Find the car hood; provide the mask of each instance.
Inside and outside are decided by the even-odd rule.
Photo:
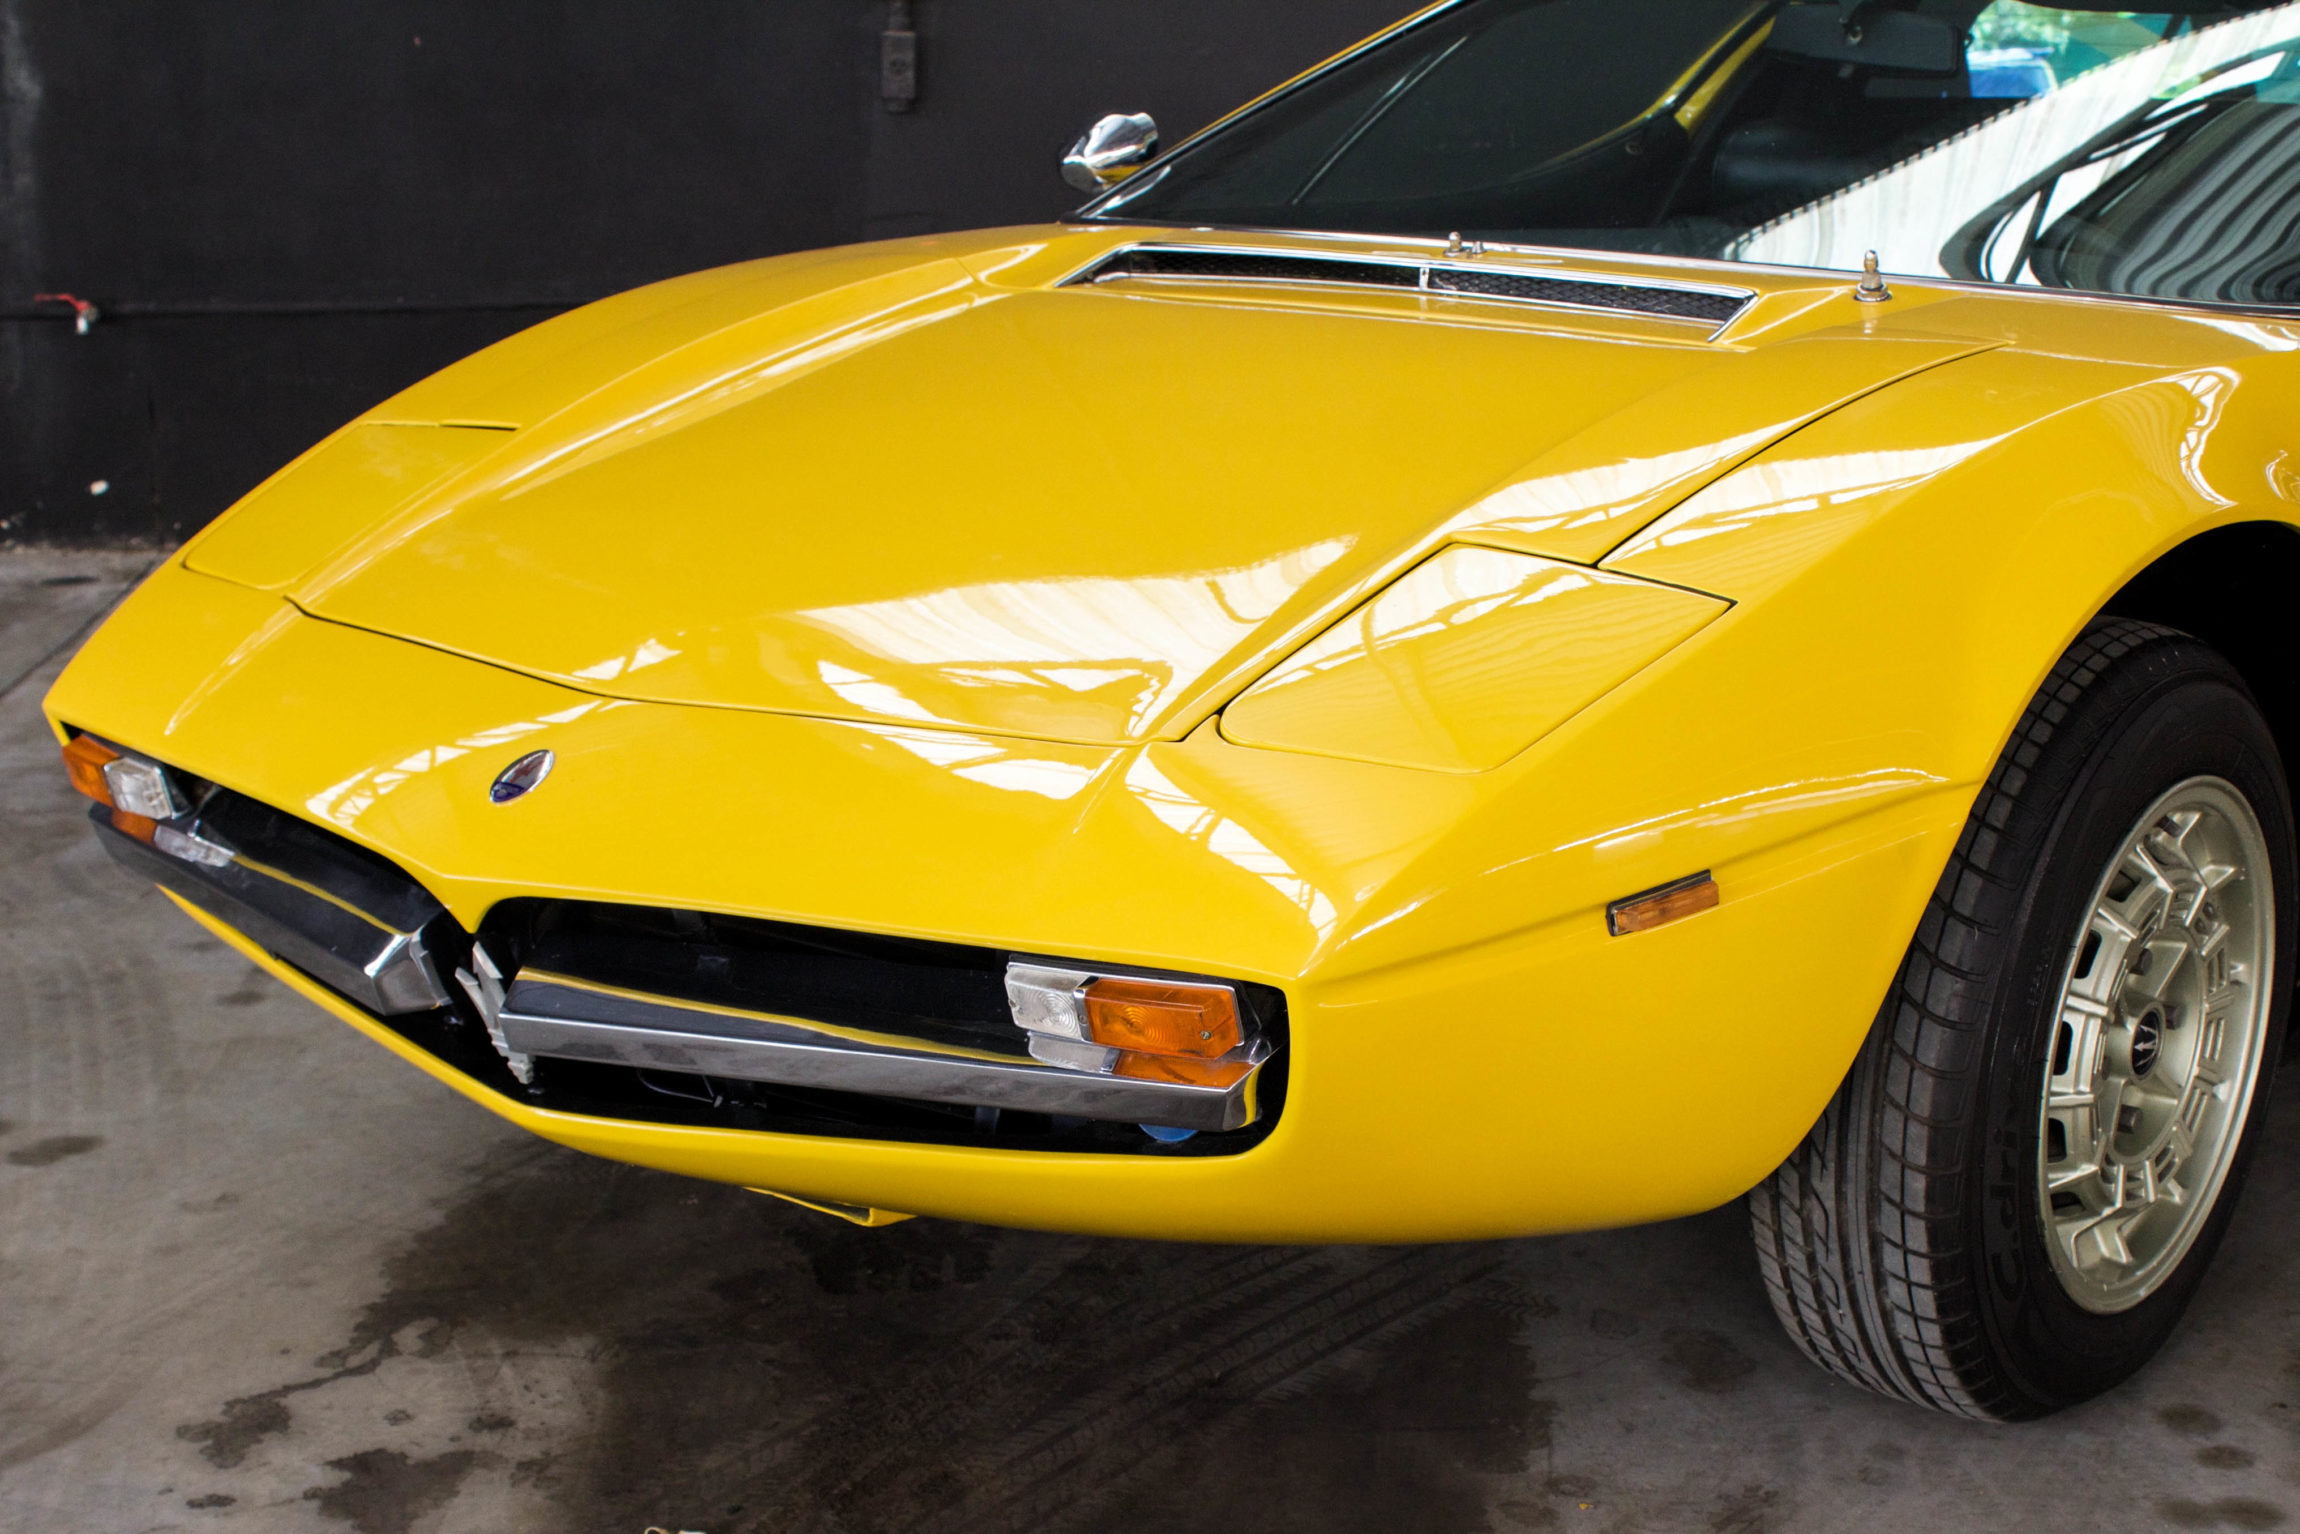
[[[409,639],[608,696],[1107,742],[1182,735],[1241,683],[1440,542],[1463,538],[1592,562],[1694,487],[1828,408],[1977,344],[1813,321],[1741,341],[1675,320],[1395,294],[1225,284],[1064,284],[1114,236],[1101,231],[997,245],[879,248],[794,271],[770,262],[607,324],[517,343],[518,382],[499,367],[490,388],[420,385],[266,488],[272,522],[324,527],[329,486],[390,508],[281,587],[313,616]],[[256,519],[191,550],[193,567],[244,580],[268,524]]]

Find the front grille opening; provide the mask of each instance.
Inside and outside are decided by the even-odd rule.
[[[1071,285],[1098,284],[1131,278],[1356,286],[1415,291],[1588,310],[1629,312],[1720,327],[1738,316],[1753,299],[1754,294],[1620,282],[1589,277],[1536,275],[1494,267],[1445,262],[1375,261],[1318,255],[1212,250],[1187,247],[1138,246],[1120,250],[1071,281]]]
[[[1286,1056],[1281,1054],[1261,1068],[1261,1116],[1254,1125],[1230,1132],[1203,1132],[1177,1144],[1154,1141],[1134,1125],[1013,1112],[986,1115],[962,1106],[552,1058],[536,1059],[532,1083],[519,1084],[467,1006],[380,1020],[409,1041],[503,1096],[540,1108],[590,1117],[758,1132],[1047,1152],[1139,1155],[1187,1158],[1240,1154],[1265,1140],[1281,1115],[1286,1091]]]
[[[482,926],[493,953],[515,955],[520,966],[676,1000],[789,1016],[852,1027],[1025,1053],[1004,992],[1005,952],[688,911],[579,901],[520,899],[498,905]]]
[[[697,912],[592,902],[521,898],[503,902],[482,922],[481,939],[505,967],[535,968],[649,994],[998,1049],[1027,1059],[1024,1037],[1014,1026],[1003,987],[1008,951]],[[1260,1071],[1257,1122],[1237,1131],[1205,1131],[1177,1144],[1155,1141],[1130,1124],[1007,1111],[988,1114],[967,1106],[557,1058],[536,1059],[533,1083],[521,1085],[494,1049],[475,1010],[460,998],[454,1010],[386,1021],[411,1041],[506,1096],[547,1108],[592,1116],[781,1133],[1042,1151],[1189,1157],[1237,1154],[1266,1139],[1282,1113],[1286,1086],[1286,1012],[1282,992],[1253,982],[1235,982],[1242,1008],[1278,1052]]]
[[[633,991],[985,1048],[1029,1059],[1004,993],[1005,951],[678,910],[565,900],[515,899],[498,904],[481,925],[481,941],[506,972],[530,966]],[[548,1057],[536,1059],[533,1082],[522,1085],[494,1046],[476,1006],[453,982],[447,1007],[375,1020],[464,1075],[521,1103],[584,1116],[791,1134],[1049,1151],[1191,1157],[1240,1153],[1268,1137],[1284,1102],[1286,1015],[1281,991],[1237,981],[1240,1004],[1281,1054],[1261,1068],[1256,1124],[1163,1144],[1128,1124],[1005,1111]],[[346,837],[218,788],[202,795],[201,815],[239,848],[317,889],[356,893],[366,906],[419,928],[443,980],[472,965],[472,939],[407,871]]]

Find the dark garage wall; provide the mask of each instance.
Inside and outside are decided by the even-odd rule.
[[[1102,109],[1151,110],[1173,138],[1410,8],[1411,0],[1293,0],[1283,8],[1204,0],[917,0],[921,93],[913,111],[888,114],[877,95],[880,0],[0,0],[0,540],[172,539],[193,530],[324,431],[438,366],[570,304],[685,270],[814,245],[1057,216],[1076,201],[1054,171],[1061,145]],[[65,291],[104,311],[86,336],[36,294]]]

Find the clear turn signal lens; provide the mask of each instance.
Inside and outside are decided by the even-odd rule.
[[[156,763],[132,757],[117,756],[102,766],[102,773],[109,790],[109,802],[121,811],[156,821],[171,819],[186,812],[189,807],[177,791],[166,769]]]
[[[71,784],[78,792],[108,807],[114,803],[105,772],[106,764],[118,760],[119,754],[93,737],[84,734],[75,737],[62,748],[62,758]]]
[[[1094,980],[1085,990],[1085,1017],[1088,1035],[1095,1044],[1146,1054],[1211,1059],[1225,1055],[1242,1043],[1242,1031],[1234,995],[1227,987],[1183,984],[1142,979],[1106,977]]]
[[[1010,961],[1004,982],[1015,1026],[1036,1035],[1086,1042],[1083,993],[1093,977],[1087,973]]]

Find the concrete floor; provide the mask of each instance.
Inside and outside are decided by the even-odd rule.
[[[465,1531],[1086,1531],[1695,1531],[2275,1529],[2300,1514],[2300,1101],[2281,1096],[2266,1153],[2193,1318],[2158,1364],[2109,1399],[2043,1424],[1997,1429],[1937,1419],[1830,1382],[1775,1330],[1736,1206],[1662,1226],[1545,1240],[1444,1248],[1247,1249],[1124,1244],[921,1221],[869,1232],[748,1194],[592,1161],[529,1139],[398,1063],[255,972],[101,857],[59,772],[36,702],[73,640],[149,556],[0,553],[0,1068],[0,1530]]]

